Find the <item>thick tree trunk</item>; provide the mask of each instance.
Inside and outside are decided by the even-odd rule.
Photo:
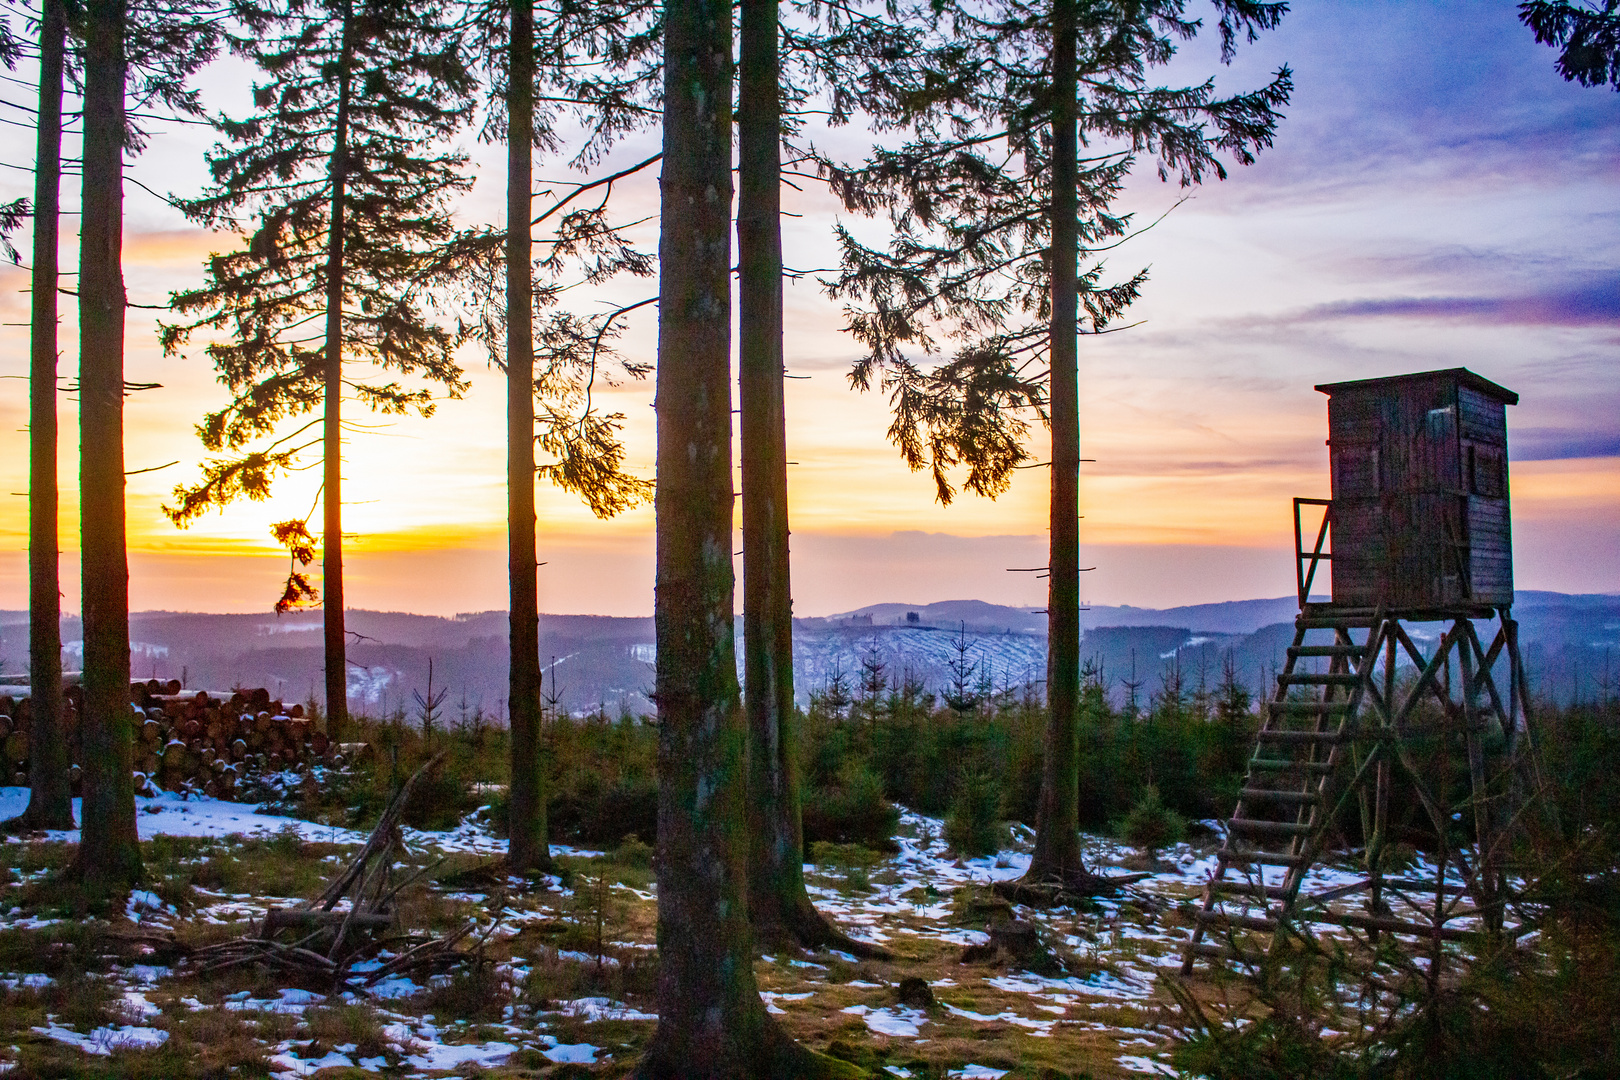
[[[1087,880],[1078,834],[1078,733],[1080,645],[1079,533],[1078,522],[1079,437],[1077,351],[1078,287],[1078,244],[1076,32],[1075,0],[1053,0],[1053,82],[1051,220],[1050,426],[1052,445],[1050,509],[1049,647],[1047,671],[1048,722],[1034,855],[1024,882],[1032,885],[1058,881],[1068,886]]]
[[[138,880],[142,873],[132,775],[133,737],[130,679],[123,431],[125,295],[121,270],[122,156],[124,145],[125,9],[123,0],[93,0],[86,6],[84,114],[80,278],[81,557],[84,648],[83,775],[82,836],[73,873],[88,886],[99,891],[115,890]]]
[[[731,187],[731,7],[728,0],[668,0],[665,7],[665,78],[657,392],[656,587],[655,595],[656,695],[659,722],[657,871],[660,1022],[636,1073],[643,1078],[753,1078],[820,1075],[819,1059],[787,1038],[768,1015],[755,983],[747,908],[746,730],[739,701],[733,637],[731,410],[729,359]]]
[[[334,144],[329,168],[331,199],[326,277],[326,314],[324,367],[323,482],[323,604],[325,687],[328,735],[335,741],[342,738],[347,718],[347,676],[342,523],[342,435],[343,291],[348,159],[348,130],[354,42],[354,15],[346,5],[341,40]]]
[[[738,141],[739,384],[744,595],[743,626],[746,718],[748,727],[750,855],[749,911],[757,940],[788,939],[812,948],[833,946],[878,956],[887,952],[842,934],[812,905],[804,884],[798,733],[792,667],[792,630],[784,400],[780,210],[779,0],[742,0],[739,60]]]
[[[62,0],[42,0],[33,245],[30,391],[30,685],[32,715],[29,752],[30,801],[17,825],[31,829],[73,829],[68,749],[62,709],[59,570],[57,364],[59,205],[63,82],[66,18]]]
[[[507,96],[508,124],[507,349],[509,579],[510,583],[509,666],[510,768],[509,869],[518,872],[549,867],[544,780],[540,759],[540,708],[541,670],[539,665],[535,483],[531,245],[530,228],[534,97],[533,0],[512,0],[510,12],[510,48]]]

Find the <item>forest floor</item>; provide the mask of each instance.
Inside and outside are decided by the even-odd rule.
[[[0,843],[8,870],[0,887],[0,1071],[17,1076],[205,1077],[230,1075],[313,1076],[617,1076],[626,1071],[653,1030],[655,904],[648,848],[632,842],[608,854],[553,845],[558,873],[533,881],[466,872],[505,852],[476,816],[449,833],[406,831],[409,864],[436,868],[400,898],[400,919],[408,928],[446,930],[476,922],[486,963],[435,979],[388,978],[361,995],[329,996],[246,967],[200,978],[182,960],[191,949],[245,934],[270,906],[289,906],[317,893],[366,839],[354,832],[256,812],[247,805],[165,794],[141,802],[140,828],[150,881],[120,910],[89,918],[27,902],[31,888],[72,857],[75,834],[44,834]],[[1027,829],[1009,830],[1007,849],[992,858],[961,860],[947,852],[939,821],[906,811],[892,856],[853,846],[817,845],[807,876],[816,904],[852,935],[887,946],[894,961],[863,961],[842,952],[760,955],[754,968],[762,994],[784,1028],[807,1044],[895,1077],[992,1077],[1169,1075],[1166,1013],[1171,1001],[1158,978],[1177,969],[1194,901],[1214,863],[1216,836],[1165,850],[1147,878],[1114,897],[1047,911],[1008,907],[991,889],[1027,866]],[[1034,923],[1057,966],[1039,974],[1007,957],[965,964],[964,949],[988,942],[987,925],[1009,915]],[[1142,864],[1115,841],[1090,836],[1088,858],[1100,873]],[[26,789],[0,789],[0,818],[21,811]],[[912,991],[901,1001],[900,983],[914,977],[927,982],[934,1003]],[[1223,990],[1204,981],[1199,996]]]

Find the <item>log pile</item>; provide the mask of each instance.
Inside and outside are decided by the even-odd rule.
[[[150,794],[155,786],[171,791],[190,790],[228,799],[244,777],[321,763],[342,766],[356,748],[332,744],[305,714],[304,706],[274,700],[265,688],[229,691],[183,690],[178,681],[161,682],[153,680],[131,684],[134,731],[134,769],[137,791]],[[0,694],[0,780],[16,786],[27,786],[31,714],[30,699]],[[64,721],[68,736],[74,793],[79,794],[82,687],[71,685],[64,687]]]

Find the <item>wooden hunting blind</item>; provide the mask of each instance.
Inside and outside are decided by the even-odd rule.
[[[1514,621],[1505,412],[1518,395],[1463,368],[1316,386],[1328,396],[1331,499],[1294,499],[1299,616],[1274,692],[1262,707],[1255,747],[1184,955],[1184,974],[1201,958],[1253,965],[1268,953],[1288,955],[1324,925],[1373,966],[1384,961],[1380,938],[1426,954],[1435,973],[1456,944],[1507,933],[1511,897],[1505,841],[1519,801],[1519,770],[1531,745],[1528,689]],[[1312,580],[1323,562],[1332,565],[1332,601],[1311,601]],[[1304,529],[1307,508],[1321,508],[1320,524]]]
[[[1402,376],[1318,385],[1315,389],[1327,395],[1331,478],[1332,594],[1335,605],[1372,606],[1381,603],[1393,611],[1435,611],[1461,606],[1491,608],[1512,605],[1513,593],[1505,407],[1518,403],[1518,395],[1462,367]]]

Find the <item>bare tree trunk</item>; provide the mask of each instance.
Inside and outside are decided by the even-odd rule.
[[[531,238],[530,230],[534,96],[534,45],[533,0],[511,0],[507,100],[508,122],[507,346],[508,440],[508,509],[510,594],[509,657],[510,776],[508,868],[518,872],[549,867],[544,777],[540,760],[540,708],[541,670],[539,665],[534,434]]]
[[[787,938],[811,948],[834,946],[869,955],[887,955],[886,951],[846,937],[814,908],[804,885],[799,736],[794,700],[783,354],[778,0],[741,0],[738,117],[739,142],[737,224],[739,279],[739,377],[743,535],[745,712],[748,721],[750,856],[748,905],[757,940]]]
[[[1049,647],[1047,671],[1048,722],[1035,848],[1025,882],[1079,884],[1087,879],[1078,833],[1078,732],[1080,641],[1079,537],[1078,520],[1079,439],[1077,351],[1078,289],[1078,158],[1076,61],[1077,41],[1075,0],[1053,0],[1053,86],[1051,216],[1050,426],[1052,447],[1050,510]]]
[[[123,430],[125,294],[121,270],[122,157],[125,137],[125,0],[90,0],[85,9],[85,70],[80,279],[81,556],[84,637],[83,792],[81,845],[72,873],[93,890],[112,891],[135,882],[142,874],[132,776],[133,736],[130,678]]]
[[[63,77],[67,17],[62,0],[42,0],[33,244],[30,399],[30,692],[32,712],[29,753],[30,800],[17,825],[30,829],[73,829],[70,766],[62,703],[60,622],[57,373],[58,266]]]
[[[658,431],[656,507],[656,697],[659,724],[657,853],[659,978],[659,1024],[635,1075],[646,1078],[777,1078],[822,1074],[818,1058],[786,1037],[767,1013],[755,983],[747,908],[746,734],[735,671],[733,613],[730,346],[731,114],[731,6],[728,0],[667,0],[665,8],[665,78],[657,396]]]
[[[354,18],[351,6],[345,5],[338,74],[338,99],[330,169],[331,201],[326,278],[326,313],[324,370],[323,479],[323,606],[325,685],[328,735],[335,741],[342,738],[347,719],[347,678],[342,523],[342,444],[343,282],[345,265],[346,185],[348,170],[348,132],[354,39]]]

